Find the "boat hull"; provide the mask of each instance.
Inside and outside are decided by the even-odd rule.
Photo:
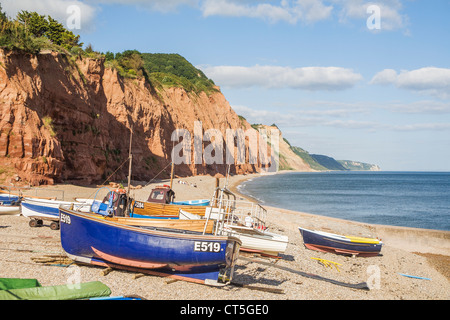
[[[238,238],[242,241],[241,250],[243,251],[247,251],[263,253],[273,255],[277,255],[286,251],[288,240],[287,236],[280,235],[268,232],[259,231],[252,228],[239,227],[233,226],[227,226],[225,229],[226,233],[230,235]]]
[[[207,206],[210,204],[210,200],[206,199],[201,199],[203,200],[191,200],[171,202],[171,204],[176,205],[193,206]]]
[[[59,220],[59,205],[72,205],[73,203],[75,209],[80,210],[84,212],[88,212],[90,207],[89,205],[82,203],[76,203],[63,201],[40,199],[33,199],[27,198],[21,202],[22,208],[22,215],[30,218],[32,217],[36,218],[40,217],[45,218]]]
[[[191,205],[187,205],[165,204],[148,202],[140,201],[133,201],[131,207],[131,212],[138,215],[157,216],[173,216],[178,217],[180,209],[197,215],[204,216],[207,206]]]
[[[232,237],[227,237],[207,235],[192,232],[186,233],[172,231],[160,231],[131,226],[107,220],[93,214],[77,212],[60,207],[60,220],[61,244],[66,253],[75,260],[96,265],[106,265],[138,271],[153,271],[166,275],[174,275],[204,281],[218,282],[231,280],[241,241]]]
[[[382,247],[382,242],[376,239],[362,238],[355,238],[337,235],[329,233],[314,231],[302,228],[298,228],[303,238],[305,247],[309,249],[324,252],[328,252],[347,255],[354,255],[366,257],[375,256],[379,255]]]
[[[0,216],[3,215],[15,215],[20,214],[21,210],[20,206],[15,206],[7,205],[5,206],[0,206]]]
[[[14,205],[14,203],[19,201],[19,197],[14,195],[4,194],[0,194],[0,205],[6,206],[13,205]]]

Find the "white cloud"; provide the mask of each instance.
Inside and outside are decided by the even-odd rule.
[[[337,67],[310,67],[296,68],[277,66],[261,66],[257,65],[252,67],[234,66],[199,67],[204,71],[206,75],[214,81],[220,86],[241,88],[246,87],[285,88],[301,89],[314,91],[319,90],[341,90],[353,87],[358,81],[362,80],[362,76],[349,69]]]
[[[246,118],[251,123],[255,123],[270,124],[275,123],[278,125],[288,127],[307,127],[318,126],[351,129],[358,129],[371,130],[380,128],[383,126],[375,122],[364,120],[342,119],[336,119],[344,116],[355,115],[355,113],[366,113],[362,110],[351,111],[349,110],[335,110],[331,109],[325,110],[317,110],[297,109],[293,111],[272,111],[248,108],[247,106],[233,105],[232,108],[238,114]]]
[[[408,17],[400,12],[403,8],[401,0],[379,0],[375,1],[359,0],[334,0],[333,2],[340,7],[339,14],[340,22],[346,23],[349,20],[357,19],[358,20],[367,20],[369,16],[367,12],[368,5],[377,5],[380,9],[380,14],[381,30],[392,30],[405,28],[408,24]]]
[[[10,17],[15,18],[18,12],[23,10],[30,11],[34,11],[42,15],[49,15],[66,26],[68,19],[70,20],[73,13],[69,8],[71,6],[75,6],[79,8],[80,17],[80,26],[81,30],[90,30],[93,26],[97,10],[94,6],[89,5],[81,1],[73,0],[41,0],[37,1],[33,0],[2,0],[1,3],[3,10]],[[77,30],[71,30],[76,33]]]
[[[435,131],[450,130],[450,123],[415,123],[417,124],[401,125],[392,126],[391,129],[395,131]]]
[[[383,131],[409,132],[418,131],[429,131],[427,132],[450,130],[450,123],[446,122],[415,122],[418,120],[410,117],[409,120],[405,118],[398,120],[405,123],[389,123],[382,120],[373,121],[365,109],[357,109],[351,112],[347,112],[341,113],[342,110],[336,110],[332,109],[322,110],[316,108],[308,109],[300,109],[279,111],[281,110],[271,111],[250,108],[246,106],[234,105],[232,106],[236,113],[246,118],[251,123],[257,123],[268,124],[275,123],[282,127],[288,128],[297,127],[297,128],[314,127],[335,128],[370,132]],[[378,108],[386,108],[379,104]]]
[[[396,86],[396,87],[434,96],[444,99],[450,98],[450,69],[445,68],[428,67],[409,71],[401,71],[399,74],[397,71],[390,69],[386,69],[376,74],[372,79],[370,83],[373,84],[378,84],[385,85],[392,84]]]
[[[185,5],[194,6],[198,6],[200,0],[86,0],[89,2],[96,3],[113,4],[134,5],[151,10],[163,12],[170,12],[175,10],[179,7]]]
[[[383,85],[390,84],[395,82],[397,77],[397,73],[395,70],[391,69],[386,69],[376,74],[372,79],[370,83],[373,84],[378,84]]]
[[[395,112],[409,114],[450,114],[450,102],[427,100],[423,101],[418,101],[410,103],[392,103],[387,105],[386,108],[387,109]]]
[[[242,17],[259,18],[274,23],[284,21],[293,24],[300,20],[307,22],[313,22],[326,19],[330,16],[333,7],[324,5],[322,0],[282,0],[279,4],[275,5],[259,1],[246,1],[246,2],[234,0],[206,0],[201,4],[201,9],[205,17],[212,16],[221,16]]]
[[[403,28],[407,25],[407,16],[401,13],[402,7],[400,0],[379,0],[375,2],[363,0],[38,0],[2,0],[2,6],[10,16],[15,16],[17,12],[21,10],[36,11],[42,14],[48,14],[62,22],[67,19],[66,9],[72,3],[80,7],[82,14],[82,25],[92,27],[97,11],[104,5],[118,4],[135,6],[153,11],[166,12],[172,12],[180,7],[187,6],[199,10],[204,17],[222,16],[227,17],[240,17],[265,20],[270,23],[286,22],[292,24],[300,22],[307,24],[332,19],[339,15],[339,21],[345,23],[351,20],[360,20],[361,26],[365,26],[368,18],[367,7],[372,4],[379,5],[381,12],[381,30],[393,30]]]

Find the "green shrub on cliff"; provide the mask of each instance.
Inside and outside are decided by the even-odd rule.
[[[35,54],[46,48],[54,51],[64,52],[72,57],[83,56],[94,58],[105,57],[106,66],[117,70],[120,75],[126,78],[138,78],[145,77],[155,88],[172,87],[184,88],[188,93],[197,93],[204,92],[208,94],[218,91],[213,81],[207,78],[203,72],[196,68],[183,57],[178,54],[163,54],[141,53],[136,50],[128,50],[116,54],[109,52],[102,54],[95,52],[90,44],[83,50],[79,35],[75,35],[56,20],[49,16],[40,15],[35,12],[22,11],[18,13],[15,19],[8,18],[0,6],[0,47],[12,50],[20,50]]]
[[[217,91],[213,81],[207,78],[202,71],[196,68],[183,57],[177,54],[161,54],[141,53],[136,50],[127,50],[123,52],[115,54],[109,51],[104,54],[107,66],[115,69],[124,77],[130,78],[145,77],[155,88],[170,87],[177,87],[185,89],[188,92],[198,93],[203,92],[209,93]]]
[[[64,50],[70,50],[76,47],[81,48],[83,44],[79,42],[80,36],[74,34],[65,28],[61,23],[49,16],[46,17],[35,12],[22,11],[17,14],[16,19],[9,19],[3,11],[0,4],[0,46],[12,50],[16,49],[25,51],[31,53],[38,53],[41,49]]]
[[[144,61],[144,68],[154,81],[158,81],[161,85],[171,87],[175,86],[184,88],[188,92],[202,92],[210,93],[216,91],[214,82],[206,77],[202,71],[196,68],[182,56],[178,54],[147,53],[143,53],[142,57]]]

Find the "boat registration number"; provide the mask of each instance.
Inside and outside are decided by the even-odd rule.
[[[220,252],[221,250],[220,246],[221,247],[219,242],[210,242],[196,241],[194,244],[194,251],[199,252]]]
[[[71,224],[71,220],[70,216],[65,214],[61,213],[60,218],[60,222],[67,224],[71,225],[69,224]]]
[[[144,209],[144,203],[136,201],[134,207],[137,208]]]

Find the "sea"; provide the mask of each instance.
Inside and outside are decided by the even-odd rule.
[[[450,172],[416,172],[352,171],[338,172],[297,172],[267,175],[263,175],[243,182],[238,188],[241,193],[254,198],[264,205],[297,211],[366,223],[440,230],[450,231]]]

